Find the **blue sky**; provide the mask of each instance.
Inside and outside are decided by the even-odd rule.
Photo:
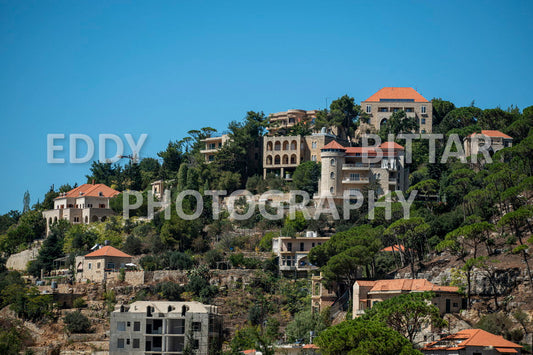
[[[149,135],[140,156],[155,156],[169,141],[183,138],[188,130],[208,126],[223,130],[229,121],[242,119],[248,110],[276,112],[294,108],[311,109],[324,108],[326,103],[346,93],[361,102],[383,86],[413,86],[426,98],[441,97],[452,101],[458,106],[469,105],[473,99],[480,108],[516,105],[522,109],[533,104],[532,89],[532,67],[533,1],[264,1],[35,1],[0,1],[0,95],[2,191],[0,213],[22,208],[23,193],[29,189],[33,205],[53,185],[84,183],[90,164],[46,164],[46,135],[50,133],[87,134],[97,142],[99,133]],[[55,156],[68,157],[68,141],[63,141],[66,151]]]

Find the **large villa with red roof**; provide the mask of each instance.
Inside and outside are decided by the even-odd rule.
[[[473,133],[468,136],[464,138],[464,146],[465,156],[468,157],[474,156],[480,153],[482,148],[485,146],[487,151],[492,154],[502,149],[507,148],[512,146],[513,138],[508,135],[501,132],[497,130],[481,130],[481,132]]]
[[[43,211],[43,216],[46,221],[48,235],[51,225],[61,219],[67,220],[73,224],[85,223],[86,224],[93,222],[103,221],[114,214],[110,207],[110,199],[119,194],[119,192],[103,184],[83,184],[65,193],[63,193],[54,199],[54,210]]]
[[[336,141],[332,141],[321,149],[321,160],[322,164],[319,190],[317,198],[323,198],[330,196],[336,201],[343,199],[345,195],[354,196],[364,188],[372,184],[377,184],[376,195],[381,195],[387,191],[405,191],[408,185],[408,170],[405,166],[404,149],[401,145],[393,142],[385,142],[377,148],[369,147],[344,147]]]
[[[418,121],[420,133],[432,133],[432,103],[421,95],[414,89],[409,87],[384,87],[364,101],[361,102],[361,109],[370,116],[370,123],[378,130],[384,125],[394,112],[402,111],[406,112],[407,117],[415,117]]]

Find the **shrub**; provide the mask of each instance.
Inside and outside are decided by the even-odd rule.
[[[88,318],[82,314],[79,310],[73,312],[67,313],[64,318],[65,326],[68,332],[73,333],[87,333],[91,332],[90,322]]]
[[[87,306],[85,299],[81,297],[77,298],[73,301],[73,308],[83,308]]]

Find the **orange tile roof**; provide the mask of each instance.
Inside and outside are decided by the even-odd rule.
[[[412,99],[416,102],[430,102],[417,92],[417,91],[410,87],[384,87],[363,102],[378,102],[382,99],[398,100],[399,99]]]
[[[333,140],[322,148],[322,150],[329,149],[346,150],[346,148],[337,142],[338,141]]]
[[[448,286],[439,286],[432,283],[425,279],[393,279],[391,280],[378,280],[374,286],[369,292],[377,292],[375,293],[386,291],[415,291],[419,292],[430,291],[453,292],[458,292],[458,287]]]
[[[105,246],[97,250],[86,255],[84,256],[87,257],[96,257],[109,256],[114,257],[131,258],[131,256],[111,246]]]
[[[505,353],[517,353],[516,348],[522,348],[521,345],[508,341],[501,336],[495,335],[480,329],[466,329],[456,333],[445,337],[437,341],[427,344],[422,350],[452,350],[456,348],[464,348],[468,346],[483,347],[488,347],[490,346],[495,347],[498,352]],[[456,345],[453,347],[439,346],[442,341],[447,342],[456,342]]]
[[[381,250],[381,251],[386,252],[403,251],[405,251],[405,247],[404,246],[400,244],[401,245],[396,244],[396,245],[386,247],[382,249]]]
[[[109,187],[104,184],[83,184],[71,190],[64,195],[55,198],[59,199],[67,197],[70,198],[90,196],[93,197],[113,197],[119,194],[120,192],[113,189]],[[100,191],[103,196],[100,196]]]
[[[395,142],[392,142],[388,141],[383,143],[380,145],[380,148],[385,150],[386,149],[400,150],[404,150],[404,147]]]
[[[313,344],[307,344],[303,346],[303,349],[319,349],[319,347],[317,345]]]
[[[489,137],[498,138],[513,139],[513,138],[497,130],[481,130],[481,133],[473,133],[468,136],[468,137],[472,137],[476,135],[484,135]]]

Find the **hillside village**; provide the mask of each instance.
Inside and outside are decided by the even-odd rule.
[[[411,87],[384,87],[360,102],[345,94],[323,109],[295,109],[269,114],[250,111],[242,120],[230,122],[224,133],[205,126],[188,132],[188,136],[171,142],[154,157],[130,157],[127,163],[93,162],[84,182],[54,181],[48,193],[31,206],[29,195],[24,197],[25,209],[0,216],[0,323],[0,354],[272,354],[524,354],[533,353],[533,284],[531,252],[533,243],[533,105],[523,109],[460,107],[440,98],[428,99]],[[186,219],[177,212],[176,204],[188,215],[193,215],[199,202],[185,191],[199,191],[204,203],[197,219]],[[301,210],[291,211],[294,203],[300,203],[312,218]],[[218,202],[209,191],[224,190]],[[332,201],[335,207],[326,212],[323,202]],[[124,209],[136,204],[125,219]],[[140,202],[130,191],[142,192]],[[149,212],[154,202],[157,209],[152,217]],[[164,204],[171,206],[167,219]],[[441,135],[432,141],[428,134]],[[265,213],[280,217],[266,219]]]

